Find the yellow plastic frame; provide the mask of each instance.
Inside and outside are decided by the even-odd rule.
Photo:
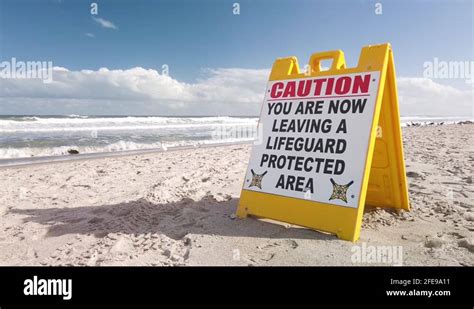
[[[381,207],[388,207],[409,210],[408,192],[404,161],[394,63],[391,47],[389,43],[363,47],[360,56],[357,67],[351,68],[346,68],[344,54],[341,50],[323,52],[313,54],[310,59],[310,73],[301,73],[296,57],[279,58],[274,63],[269,79],[271,81],[356,73],[375,71],[380,71],[380,78],[365,165],[358,208],[352,208],[300,199],[258,192],[242,189],[240,200],[237,210],[237,216],[244,218],[249,215],[277,220],[335,234],[342,239],[356,242],[359,238],[365,204]],[[320,66],[321,60],[332,59],[332,67],[328,70],[322,71]]]

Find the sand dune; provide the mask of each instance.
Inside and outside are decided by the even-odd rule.
[[[287,224],[251,218],[241,220],[234,217],[251,145],[242,145],[152,153],[137,155],[5,168],[0,169],[0,265],[257,265],[353,265],[351,248],[362,243],[375,246],[403,246],[403,265],[474,265],[474,225],[472,171],[472,124],[458,125],[408,127],[403,129],[406,160],[412,211],[399,213],[380,209],[370,209],[365,212],[361,240],[356,244],[339,240],[334,236]]]

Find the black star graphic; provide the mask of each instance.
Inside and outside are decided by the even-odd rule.
[[[253,169],[251,169],[252,175],[252,179],[250,184],[249,187],[255,186],[261,189],[262,189],[262,185],[261,183],[263,178],[267,173],[267,171],[266,171],[262,174],[256,174]]]
[[[339,199],[347,203],[347,199],[346,194],[349,187],[350,186],[355,182],[353,181],[351,181],[345,185],[341,185],[337,184],[332,178],[330,180],[333,186],[333,192],[329,200],[338,199]]]

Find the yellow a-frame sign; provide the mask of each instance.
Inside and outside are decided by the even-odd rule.
[[[357,68],[346,68],[343,52],[339,50],[312,54],[307,72],[300,72],[296,57],[280,58],[275,61],[270,76],[259,120],[259,141],[254,144],[237,211],[239,217],[253,216],[273,219],[335,234],[342,239],[355,241],[359,238],[362,219],[365,205],[396,208],[409,210],[409,204],[403,152],[394,62],[390,43],[362,48]],[[321,70],[321,60],[332,60],[332,66],[327,70]]]

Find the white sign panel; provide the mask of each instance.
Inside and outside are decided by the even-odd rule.
[[[357,208],[367,154],[370,134],[374,113],[379,81],[379,71],[362,73],[269,82],[261,112],[259,125],[260,139],[253,147],[248,170],[243,189],[349,207]]]

